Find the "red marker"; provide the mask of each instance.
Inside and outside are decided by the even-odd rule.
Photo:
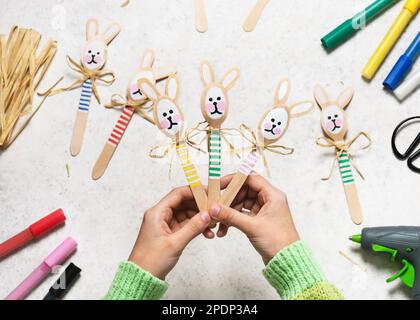
[[[29,226],[30,227],[23,231],[6,241],[0,244],[0,260],[32,241],[43,236],[63,223],[66,219],[66,218],[61,208],[52,213]]]

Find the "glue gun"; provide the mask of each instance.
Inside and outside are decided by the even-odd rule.
[[[349,239],[354,242],[361,244],[362,248],[367,251],[389,253],[393,262],[397,261],[403,264],[402,269],[396,274],[387,280],[388,283],[400,278],[405,285],[413,289],[413,298],[420,301],[420,277],[416,278],[416,271],[420,266],[420,227],[402,227],[388,227],[366,228],[362,230],[362,234],[351,236]]]

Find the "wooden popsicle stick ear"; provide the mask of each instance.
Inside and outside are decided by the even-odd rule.
[[[296,118],[301,117],[311,112],[314,108],[314,104],[313,102],[308,100],[309,101],[301,101],[294,104],[289,107],[290,117],[292,118]]]
[[[121,31],[121,27],[120,24],[115,22],[110,24],[102,35],[105,40],[105,43],[108,45],[116,38]]]
[[[143,53],[143,55],[141,59],[141,67],[144,68],[150,68],[153,66],[155,59],[155,52],[149,49],[145,49]]]
[[[203,61],[200,66],[201,72],[201,79],[204,85],[206,86],[210,84],[215,82],[215,75],[213,70],[209,62],[207,61]]]
[[[178,78],[176,75],[173,75],[169,76],[166,82],[166,87],[165,92],[168,97],[175,101],[177,101],[179,92],[179,83]]]
[[[337,104],[340,108],[345,109],[349,105],[353,98],[354,94],[354,89],[352,88],[347,88],[341,93],[337,99]]]
[[[233,87],[238,80],[240,76],[240,70],[237,68],[233,68],[227,72],[223,77],[221,81],[223,87],[228,91]]]
[[[86,40],[89,41],[99,35],[99,23],[97,19],[93,18],[92,18],[88,20],[86,24]]]
[[[327,106],[330,102],[331,100],[328,94],[325,89],[321,86],[320,85],[316,85],[314,88],[314,96],[317,103],[320,108],[322,109]]]
[[[275,92],[274,103],[276,105],[285,105],[290,95],[291,87],[291,83],[289,79],[285,78],[280,81]]]
[[[157,101],[160,95],[156,88],[148,79],[143,78],[138,80],[138,86],[140,89],[148,98],[150,100],[154,103]]]

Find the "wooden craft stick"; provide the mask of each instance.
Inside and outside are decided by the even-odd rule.
[[[194,0],[195,4],[196,16],[196,30],[201,33],[205,33],[208,29],[208,25],[206,12],[204,2],[204,0]]]
[[[335,101],[331,99],[323,87],[317,85],[314,90],[314,95],[318,105],[321,109],[321,125],[324,133],[329,139],[324,139],[327,143],[321,143],[322,138],[318,139],[318,145],[325,147],[334,147],[337,153],[336,158],[338,162],[349,211],[351,219],[355,224],[360,225],[363,221],[363,214],[355,183],[354,176],[350,159],[349,149],[351,145],[361,134],[349,142],[345,142],[345,137],[348,130],[348,126],[347,115],[345,111],[354,96],[354,91],[351,87],[343,91]]]
[[[71,155],[75,157],[80,153],[83,141],[84,134],[86,127],[92,94],[92,83],[90,78],[83,83],[82,87],[82,91],[76,116],[76,120],[74,126],[73,133],[71,141],[70,150]]]
[[[291,105],[288,103],[291,87],[290,80],[286,79],[282,79],[279,84],[276,90],[274,100],[274,107],[263,115],[258,126],[257,133],[250,132],[253,136],[253,142],[252,151],[243,162],[230,183],[222,195],[221,200],[223,205],[230,206],[246,181],[248,177],[253,171],[258,161],[263,155],[264,150],[269,150],[276,153],[285,155],[293,153],[293,149],[288,148],[274,144],[281,139],[288,129],[292,118],[297,118],[305,115],[314,109],[312,101],[302,101]]]
[[[208,197],[209,207],[219,202],[220,198],[220,193],[221,163],[222,159],[221,146],[221,134],[220,129],[211,129],[210,133],[209,142],[209,162],[208,185]]]
[[[254,30],[261,16],[264,9],[269,2],[271,0],[258,0],[256,4],[245,21],[243,25],[243,30],[247,32],[250,32]]]

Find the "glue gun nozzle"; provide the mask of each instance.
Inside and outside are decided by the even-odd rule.
[[[354,242],[357,243],[361,244],[362,240],[362,235],[358,234],[359,235],[354,235],[349,237],[349,240]]]

